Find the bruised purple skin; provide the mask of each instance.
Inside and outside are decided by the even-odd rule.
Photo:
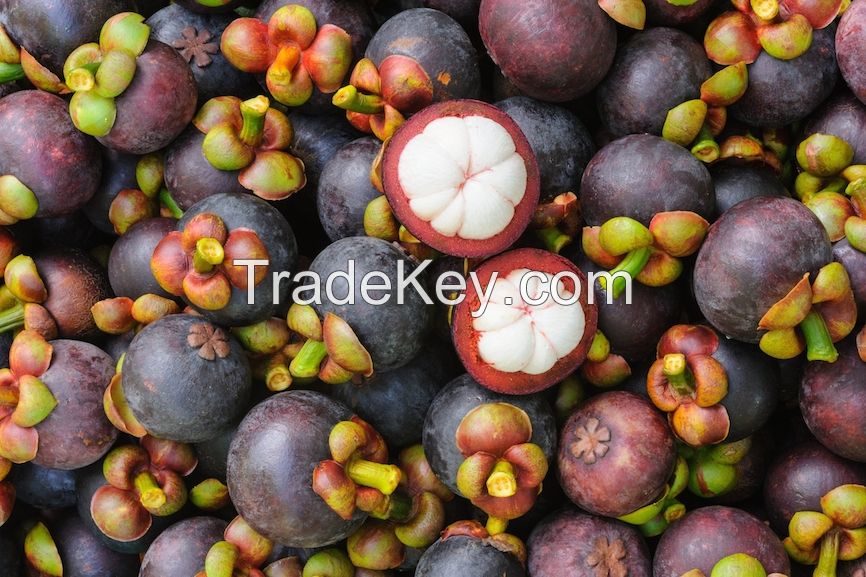
[[[316,392],[297,390],[274,395],[252,409],[241,423],[231,445],[228,459],[227,482],[233,502],[239,513],[259,533],[286,546],[306,548],[321,547],[338,542],[354,532],[367,517],[358,509],[351,520],[346,521],[334,512],[310,487],[313,471],[319,461],[331,459],[328,442],[330,431],[338,422],[349,419],[352,415],[350,410],[342,404]]]
[[[759,163],[741,164],[730,162],[724,162],[712,166],[710,170],[713,180],[716,199],[716,214],[722,214],[737,203],[759,196],[766,196],[789,197],[789,193],[774,172],[768,167]]]
[[[596,568],[586,559],[600,549],[604,550],[619,541],[625,549],[625,556],[615,562],[626,572],[616,573],[609,566],[610,574],[626,574],[630,577],[652,577],[650,554],[640,533],[633,527],[617,521],[589,515],[571,509],[552,514],[540,522],[531,533],[527,542],[528,551],[528,572],[533,577],[561,577],[566,575],[574,577],[596,577]],[[600,538],[607,542],[599,543]]]
[[[515,556],[501,551],[481,539],[465,536],[456,536],[443,540],[438,540],[425,551],[418,563],[413,577],[453,577],[457,576],[490,577],[524,577],[526,573]]]
[[[806,53],[792,60],[779,60],[762,51],[755,62],[748,66],[748,87],[743,97],[729,108],[730,117],[752,126],[769,127],[778,127],[804,119],[832,93],[838,77],[833,39],[833,26],[813,31],[812,44]]]
[[[34,257],[37,269],[47,289],[48,297],[42,304],[51,314],[57,324],[59,337],[90,340],[100,335],[90,310],[95,303],[112,296],[106,273],[88,254],[78,249],[52,249]]]
[[[239,171],[224,171],[213,167],[203,154],[201,146],[206,136],[195,127],[191,125],[176,139],[170,144],[165,156],[165,184],[172,197],[181,209],[186,210],[203,199],[215,194],[225,192],[249,194],[248,190],[242,186],[238,180]]]
[[[738,204],[722,215],[712,226],[698,254],[693,274],[694,294],[701,311],[709,322],[726,336],[748,342],[757,343],[760,338],[758,323],[765,313],[797,284],[806,272],[815,273],[832,259],[832,250],[826,231],[812,212],[798,201],[786,198],[758,197]]]
[[[800,409],[809,428],[818,440],[829,449],[840,456],[860,462],[866,462],[866,422],[862,417],[866,401],[866,363],[861,360],[853,337],[838,344],[839,358],[835,363],[812,362],[807,365],[802,378],[800,392]]]
[[[814,133],[832,134],[848,142],[855,151],[853,164],[861,164],[866,163],[866,107],[848,92],[832,97],[815,112],[809,120],[804,131],[804,137]]]
[[[102,177],[95,193],[81,210],[94,226],[103,232],[112,235],[116,234],[108,216],[111,204],[119,192],[124,189],[137,189],[138,185],[136,181],[135,171],[139,157],[122,153],[103,147],[99,147],[102,158]]]
[[[553,462],[556,450],[557,438],[555,419],[551,407],[541,394],[521,395],[517,396],[499,394],[483,387],[467,373],[451,381],[434,398],[425,418],[422,437],[422,442],[427,459],[436,476],[454,492],[461,495],[456,483],[458,469],[466,458],[457,447],[456,434],[459,426],[465,415],[478,406],[487,403],[508,403],[526,412],[532,424],[532,436],[529,442],[536,444],[542,449],[549,463]]]
[[[139,557],[121,553],[108,549],[77,515],[70,514],[49,528],[63,564],[63,574],[78,577],[137,577],[139,568]]]
[[[129,0],[95,0],[84,2],[70,2],[66,0],[1,0],[0,5],[0,21],[15,42],[24,48],[42,64],[59,77],[63,78],[63,65],[69,54],[76,48],[85,43],[94,41],[98,36],[105,21],[115,14],[126,11],[136,11],[135,1]]]
[[[131,84],[115,101],[117,112],[116,120],[110,132],[105,136],[98,139],[105,147],[132,154],[145,154],[164,148],[181,133],[194,116],[197,100],[197,89],[193,75],[184,59],[170,46],[155,40],[150,40],[142,54],[138,57],[135,75]]]
[[[382,194],[371,183],[370,174],[372,165],[381,147],[381,143],[373,137],[365,137],[353,141],[340,148],[324,167],[318,183],[316,202],[319,219],[328,237],[333,241],[347,237],[364,235],[364,212],[369,202]]]
[[[653,502],[661,494],[674,468],[676,457],[674,437],[664,417],[646,398],[630,392],[616,391],[603,393],[591,399],[574,412],[563,427],[558,456],[559,481],[567,496],[581,508],[594,514],[615,517],[625,515]],[[580,442],[586,438],[599,440],[597,444]],[[609,432],[609,439],[604,441],[603,428]],[[596,420],[595,432],[592,425]]]
[[[789,523],[794,514],[799,511],[821,511],[820,499],[829,491],[843,484],[864,484],[866,480],[866,468],[861,464],[846,460],[832,453],[817,442],[809,441],[797,445],[787,450],[773,462],[767,472],[764,488],[764,500],[766,512],[773,527],[781,534],[787,533]]]
[[[158,217],[146,219],[137,223],[115,241],[109,256],[108,265],[108,278],[115,296],[136,299],[145,294],[155,294],[168,298],[175,298],[161,288],[153,276],[150,266],[150,259],[155,247],[164,236],[175,229],[177,223],[173,219]]]
[[[660,540],[655,555],[653,567],[653,577],[678,577],[686,572],[696,568],[708,576],[716,562],[729,555],[744,552],[760,561],[767,573],[790,574],[790,563],[780,540],[765,524],[755,517],[739,509],[720,506],[710,506],[694,510],[668,528]]]
[[[589,93],[602,79],[611,67],[616,47],[616,26],[595,0],[578,0],[567,2],[559,0],[482,0],[479,15],[480,34],[491,58],[514,85],[530,97],[552,102],[564,102]],[[574,42],[573,38],[582,38],[581,42]]]
[[[851,246],[847,239],[843,239],[833,245],[833,255],[835,260],[841,263],[845,267],[850,279],[855,300],[858,306],[858,318],[863,318],[866,313],[866,253],[861,252]]]
[[[194,517],[175,524],[164,531],[152,544],[143,557],[139,577],[165,577],[169,575],[192,576],[203,570],[205,558],[213,544],[223,539],[223,533],[227,525],[225,521],[211,517]]]
[[[591,160],[584,171],[580,189],[581,210],[588,226],[599,226],[615,216],[628,216],[648,226],[655,213],[680,210],[694,212],[711,221],[715,210],[715,198],[712,180],[707,168],[684,148],[657,136],[641,134],[627,136],[613,142],[602,148]]]
[[[710,7],[714,4],[714,0],[698,0],[693,4],[689,6],[677,6],[671,3],[667,0],[643,0],[646,10],[647,22],[655,26],[671,26],[678,27],[691,22],[697,19],[706,13]]]
[[[685,32],[670,28],[653,28],[635,34],[626,44],[617,51],[616,59],[609,73],[599,87],[596,99],[601,120],[615,138],[629,134],[649,133],[660,135],[669,110],[685,101],[700,98],[700,86],[713,72],[702,46]]]
[[[845,12],[840,20],[835,37],[838,65],[843,77],[848,85],[860,101],[866,103],[866,72],[863,65],[866,55],[866,6],[861,2],[853,2],[849,9]]]
[[[71,213],[80,208],[94,195],[100,182],[102,163],[98,146],[92,138],[78,131],[70,119],[66,102],[59,97],[40,91],[26,90],[8,95],[0,100],[0,126],[4,127],[0,141],[0,175],[10,174],[16,177],[36,195],[39,205],[36,217],[53,217]]]
[[[114,373],[114,363],[110,356],[97,347],[88,343],[69,340],[52,340],[53,352],[50,368],[39,377],[51,391],[58,403],[49,416],[35,427],[39,435],[39,450],[33,462],[40,466],[58,469],[71,470],[86,466],[98,460],[108,451],[117,436],[118,432],[106,417],[103,407],[103,394]]]
[[[371,39],[365,55],[378,66],[389,55],[402,55],[414,59],[427,74],[432,84],[434,102],[465,98],[476,99],[480,96],[481,83],[477,52],[467,34],[457,22],[445,13],[427,8],[416,8],[402,11],[384,23]]]

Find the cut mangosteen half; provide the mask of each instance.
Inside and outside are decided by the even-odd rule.
[[[431,105],[410,118],[395,134],[386,147],[383,163],[385,193],[400,222],[415,236],[438,251],[451,255],[469,257],[489,256],[507,249],[525,230],[537,206],[540,188],[537,163],[529,143],[517,124],[504,112],[487,103],[463,99]]]
[[[494,391],[507,394],[527,394],[542,390],[565,378],[582,363],[594,338],[597,327],[597,306],[588,302],[585,274],[567,259],[543,250],[526,248],[510,251],[486,261],[473,272],[476,280],[467,282],[466,298],[454,309],[452,332],[456,349],[466,369],[479,383]],[[490,295],[485,307],[482,295]]]

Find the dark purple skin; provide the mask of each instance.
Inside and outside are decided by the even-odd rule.
[[[580,0],[569,2],[554,0],[482,0],[479,12],[479,27],[482,39],[492,59],[511,82],[528,96],[550,102],[565,102],[588,93],[596,87],[611,67],[616,49],[616,28],[612,19],[600,8],[595,0]],[[574,42],[573,38],[581,38],[582,42]]]
[[[667,0],[644,0],[646,11],[647,22],[656,26],[668,26],[679,27],[692,22],[706,13],[714,4],[714,0],[698,0],[693,4],[689,6],[678,6],[671,3]]]
[[[626,570],[629,577],[652,577],[650,554],[640,533],[633,527],[614,520],[589,515],[570,508],[551,514],[537,525],[528,539],[528,569],[531,577],[561,577],[565,575],[576,577],[596,577],[597,569],[586,559],[594,553],[602,553],[619,541],[625,549],[625,556],[615,563]]]
[[[248,523],[261,534],[283,545],[306,548],[326,546],[340,541],[355,531],[368,516],[358,509],[351,520],[342,520],[311,488],[312,471],[320,461],[331,459],[328,443],[330,431],[338,422],[349,419],[353,413],[342,404],[316,392],[295,390],[274,395],[253,408],[242,421],[232,442],[229,454],[227,482],[235,507]]]
[[[393,451],[421,442],[425,416],[435,396],[447,383],[464,372],[452,349],[431,338],[425,345],[423,351],[407,364],[392,371],[377,373],[369,380],[358,386],[350,382],[329,387],[328,392],[335,398],[343,402],[357,414],[372,425],[383,437]]]
[[[743,510],[720,506],[710,506],[694,510],[668,528],[661,538],[656,551],[653,566],[653,577],[679,577],[684,573],[693,569],[699,569],[706,575],[710,574],[714,565],[724,557],[738,553],[745,553],[760,561],[767,573],[790,574],[790,563],[780,540],[763,522]]]
[[[150,40],[142,54],[138,56],[134,79],[122,94],[115,99],[117,113],[114,125],[107,135],[98,139],[105,146],[125,153],[142,155],[164,148],[182,132],[195,114],[197,99],[197,90],[194,77],[185,60],[171,47],[156,40]]]
[[[480,4],[480,0],[423,0],[423,6],[441,11],[447,14],[461,24],[468,33],[472,34],[476,34],[478,29],[478,19]]]
[[[132,412],[149,433],[160,438],[190,443],[208,440],[228,429],[243,413],[247,406],[251,389],[251,378],[249,364],[242,348],[225,329],[221,329],[228,339],[229,349],[227,356],[208,360],[199,355],[200,347],[192,347],[186,342],[193,326],[210,323],[198,316],[178,314],[168,316],[148,325],[136,335],[127,352],[123,365],[123,390]]]
[[[233,19],[230,14],[206,14],[189,11],[195,7],[204,8],[193,0],[186,0],[169,5],[154,14],[145,22],[151,27],[151,37],[179,50],[190,43],[183,34],[189,27],[197,34],[210,33],[213,37],[207,42],[217,49],[216,54],[209,54],[200,66],[192,55],[186,60],[195,78],[198,91],[198,102],[202,104],[215,96],[233,95],[243,98],[255,96],[258,85],[251,75],[243,73],[231,65],[219,49],[222,33]],[[237,2],[230,2],[223,11],[230,11]]]
[[[863,62],[866,55],[864,48],[866,44],[866,9],[862,2],[853,2],[850,10],[846,10],[839,22],[835,37],[835,46],[838,57],[838,66],[845,81],[860,101],[866,103],[866,71],[863,66]]]
[[[700,86],[713,72],[702,46],[685,32],[670,28],[652,28],[635,34],[618,52],[611,70],[599,87],[596,100],[601,120],[613,137],[642,133],[661,134],[668,111],[683,102],[700,97]]]
[[[813,32],[812,44],[806,53],[792,60],[779,60],[762,51],[755,62],[748,66],[748,87],[744,95],[729,108],[730,117],[751,126],[778,127],[804,119],[824,101],[832,92],[838,77],[833,39],[834,29],[830,26]]]
[[[561,193],[579,191],[580,181],[586,166],[597,150],[589,132],[577,116],[565,108],[526,97],[513,97],[496,103],[497,107],[506,112],[517,124],[528,140],[538,162],[541,188],[541,202],[549,201]]]
[[[69,54],[79,46],[97,39],[104,22],[117,13],[127,11],[135,11],[136,6],[134,0],[97,0],[85,2],[69,2],[65,0],[0,0],[0,22],[5,28],[15,43],[25,49],[41,63],[59,77],[63,78],[63,65]]]
[[[836,345],[840,355],[835,363],[812,362],[807,365],[802,378],[800,392],[800,409],[809,428],[818,440],[826,447],[842,457],[860,462],[866,462],[866,422],[861,418],[866,404],[866,363],[860,358],[853,336]]]
[[[560,484],[568,497],[581,508],[594,514],[615,517],[630,513],[652,502],[659,497],[674,469],[676,455],[674,438],[663,415],[644,397],[623,391],[601,393],[579,407],[569,418],[562,430],[558,459],[558,468]],[[586,454],[576,448],[578,430],[583,428],[591,418],[599,421],[598,429],[607,428],[610,433],[607,452],[592,463],[586,463]]]
[[[832,259],[832,249],[826,232],[817,217],[800,202],[789,198],[757,197],[740,203],[727,211],[713,224],[698,254],[693,275],[695,298],[706,319],[725,336],[757,344],[761,335],[757,325],[766,312],[798,283],[806,272],[815,273]]]
[[[108,548],[94,535],[90,531],[84,522],[72,512],[55,524],[51,524],[50,531],[63,565],[63,574],[76,577],[137,577],[139,569],[139,558],[135,555],[119,553]]]
[[[44,421],[34,427],[39,435],[39,450],[33,462],[43,467],[67,470],[72,470],[84,467],[99,460],[110,448],[119,432],[108,420],[103,409],[103,394],[114,374],[114,363],[110,356],[97,347],[88,343],[62,339],[51,341],[53,351],[50,368],[38,377],[50,390],[59,403]]]
[[[716,201],[716,213],[720,215],[736,204],[748,199],[761,196],[790,197],[789,193],[774,172],[767,166],[759,163],[741,164],[727,162],[713,165],[710,169],[715,191]]]
[[[526,573],[516,557],[509,553],[503,552],[481,539],[461,535],[438,540],[426,550],[420,559],[414,573],[414,577],[453,577],[459,575],[478,577],[525,577]]]
[[[298,257],[297,246],[294,233],[290,225],[277,209],[267,202],[249,193],[218,193],[206,198],[189,208],[177,224],[177,230],[183,230],[187,222],[197,214],[210,213],[218,215],[229,231],[239,228],[254,230],[268,251],[269,273],[253,290],[253,304],[248,303],[248,290],[232,287],[232,293],[228,306],[216,311],[198,311],[206,318],[215,323],[227,326],[247,326],[267,319],[274,315],[279,304],[290,305],[290,282],[281,281],[277,295],[274,291],[271,273],[294,272]]]
[[[108,278],[115,296],[136,299],[145,294],[155,294],[168,298],[175,298],[161,288],[151,272],[150,261],[154,248],[164,236],[175,229],[176,223],[173,219],[159,217],[146,219],[135,224],[115,242],[110,253],[108,263]]]
[[[477,52],[465,31],[453,18],[442,12],[428,8],[416,8],[401,12],[384,23],[370,40],[365,56],[379,66],[384,59],[391,55],[401,55],[414,59],[427,74],[432,84],[434,103],[446,100],[480,97],[481,83]]]
[[[551,467],[556,453],[557,434],[554,415],[550,406],[542,395],[536,394],[518,396],[504,395],[489,390],[478,384],[469,374],[464,374],[447,384],[434,399],[429,409],[424,422],[422,442],[427,459],[436,476],[454,492],[459,495],[456,483],[457,472],[465,458],[457,447],[455,436],[462,419],[473,409],[482,404],[501,402],[511,404],[526,412],[532,424],[532,436],[529,442],[534,443],[541,447]]]
[[[231,442],[237,429],[236,424],[224,432],[213,438],[203,442],[195,444],[195,449],[198,460],[198,464],[194,473],[203,476],[203,478],[216,478],[225,482],[227,474],[227,460]]]
[[[81,210],[66,215],[55,217],[36,218],[20,221],[9,228],[22,246],[26,246],[30,251],[64,248],[76,248],[88,250],[102,244],[108,244],[114,240],[113,236],[106,235],[92,224]]]
[[[250,194],[248,190],[242,186],[238,180],[239,171],[224,171],[213,167],[203,154],[202,145],[205,135],[191,124],[178,138],[173,141],[167,150],[165,158],[165,184],[175,201],[183,210],[187,210],[196,203],[214,194],[225,192]]]
[[[90,309],[98,301],[113,297],[105,270],[101,267],[86,253],[78,249],[53,249],[34,256],[35,264],[47,290],[48,297],[42,304],[54,318],[61,338],[93,340],[102,334],[97,328]]]
[[[766,512],[773,527],[781,534],[787,534],[789,522],[797,511],[821,511],[820,500],[827,492],[843,484],[866,484],[866,467],[859,463],[852,462],[832,453],[816,441],[806,441],[788,449],[773,462],[767,472],[764,488],[764,500]]]
[[[371,356],[375,373],[397,369],[406,364],[420,352],[429,326],[433,307],[425,304],[419,292],[410,287],[404,293],[404,302],[399,305],[397,293],[399,262],[403,262],[404,278],[414,272],[416,265],[401,249],[386,241],[372,237],[360,236],[341,239],[326,247],[310,264],[309,270],[318,275],[321,297],[320,302],[311,304],[322,319],[328,313],[333,313],[348,323]],[[349,271],[350,263],[354,263],[354,303],[340,304],[330,299],[325,284],[333,275]],[[374,300],[391,295],[385,304],[373,305],[363,298],[362,279],[374,270],[386,274],[391,282],[391,291],[377,290],[369,293]],[[331,292],[340,303],[349,294],[349,284],[344,276],[334,276]],[[301,298],[311,298],[312,290],[301,291]],[[422,287],[425,279],[423,270],[417,278]],[[316,281],[305,279],[303,285],[309,287]],[[370,284],[382,286],[383,280],[377,279]]]
[[[78,131],[70,119],[66,102],[58,97],[41,91],[25,90],[8,95],[0,100],[0,126],[4,127],[0,141],[0,175],[10,174],[16,177],[36,195],[39,205],[36,217],[53,217],[71,213],[82,207],[95,193],[100,181],[102,166],[98,145],[92,138]]]
[[[628,136],[614,141],[601,149],[588,164],[582,178],[580,190],[581,209],[587,225],[598,226],[615,216],[627,216],[647,225],[656,213],[670,211],[692,211],[710,221],[715,211],[715,198],[712,180],[708,169],[684,148],[657,136],[642,134]]]
[[[866,107],[847,91],[830,98],[812,115],[805,126],[804,133],[807,136],[814,133],[832,134],[848,142],[855,151],[853,164],[861,164],[866,163]]]
[[[833,245],[833,252],[834,260],[842,263],[848,273],[855,299],[858,306],[858,318],[863,318],[866,313],[866,253],[861,252],[850,245],[847,239],[843,239]]]
[[[46,468],[30,462],[13,468],[8,478],[15,487],[17,500],[35,507],[45,509],[75,507],[77,500],[75,485],[77,476],[75,471]]]
[[[143,557],[139,577],[165,577],[169,575],[192,576],[203,570],[205,558],[211,547],[216,543],[223,540],[223,534],[227,525],[225,521],[212,517],[194,517],[175,524],[164,531],[152,544]]]
[[[136,181],[135,170],[139,157],[122,153],[100,146],[103,164],[102,177],[96,192],[84,206],[82,210],[92,224],[105,233],[115,235],[113,226],[108,217],[111,204],[119,192],[124,189],[137,189],[138,185]]]
[[[319,219],[328,237],[333,241],[347,237],[364,235],[364,213],[369,202],[382,195],[371,183],[370,176],[372,165],[381,148],[381,142],[371,136],[348,142],[325,164],[318,182],[316,201]]]

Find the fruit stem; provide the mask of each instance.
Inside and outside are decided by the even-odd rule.
[[[665,355],[663,361],[663,372],[669,383],[678,395],[685,397],[692,395],[695,390],[691,375],[687,365],[685,355],[681,353],[671,353]]]
[[[718,144],[715,140],[708,126],[705,123],[691,148],[691,153],[699,160],[705,163],[711,163],[719,159],[720,153],[720,148]]]
[[[20,64],[13,64],[0,62],[0,83],[4,83],[16,81],[24,78],[25,76],[23,68]]]
[[[383,112],[385,103],[383,99],[377,95],[369,95],[359,92],[355,86],[347,85],[336,92],[332,99],[333,104],[338,107],[345,110],[358,113],[371,115]]]
[[[214,238],[208,237],[197,240],[193,260],[193,265],[196,271],[203,274],[210,272],[217,266],[223,263],[225,255],[223,247],[219,241]]]
[[[67,85],[70,90],[77,92],[89,91],[95,86],[95,73],[99,66],[99,63],[91,63],[74,69],[67,75]]]
[[[508,520],[503,518],[493,516],[489,516],[486,523],[486,529],[489,535],[493,536],[505,533],[507,529],[508,524]]]
[[[409,521],[413,512],[413,503],[411,499],[404,495],[399,493],[395,493],[390,496],[388,515],[388,519],[394,521],[401,523]]]
[[[377,463],[358,458],[352,460],[346,465],[345,470],[350,479],[359,485],[376,489],[385,495],[390,495],[396,490],[401,478],[401,470],[395,465]]]
[[[838,353],[832,341],[829,331],[823,318],[817,311],[812,310],[801,323],[800,327],[806,342],[807,360],[812,361],[818,360],[832,363],[838,359]]]
[[[173,198],[167,188],[162,188],[159,193],[160,204],[168,210],[172,217],[179,219],[183,216],[184,212],[179,206]]]
[[[822,538],[818,563],[813,573],[813,577],[836,577],[836,570],[840,540],[838,531],[832,530]]]
[[[548,250],[554,253],[559,254],[562,249],[573,241],[572,237],[564,233],[556,226],[536,230],[536,234]]]
[[[239,135],[240,140],[245,144],[253,148],[258,147],[262,141],[264,130],[265,117],[270,105],[268,98],[262,95],[256,97],[242,102],[240,108],[243,119],[243,125]]]
[[[323,341],[317,341],[312,339],[308,339],[301,348],[297,355],[292,361],[290,365],[290,373],[293,378],[310,378],[314,377],[318,374],[321,363],[327,357],[327,349]]]
[[[649,260],[651,253],[650,247],[643,247],[630,251],[620,263],[610,271],[611,275],[621,272],[626,272],[632,280],[643,270]],[[620,276],[613,280],[612,294],[614,299],[618,298],[626,286],[626,280]],[[606,281],[603,277],[599,279],[603,287]]]
[[[139,496],[141,504],[148,510],[158,509],[166,503],[167,497],[153,475],[150,471],[143,471],[134,477],[134,486]]]
[[[494,467],[486,482],[488,494],[493,497],[503,497],[507,498],[515,495],[517,491],[517,482],[513,466],[506,460],[500,459]]]
[[[12,306],[0,312],[0,333],[2,333],[22,327],[25,319],[24,306],[22,302],[18,301]]]

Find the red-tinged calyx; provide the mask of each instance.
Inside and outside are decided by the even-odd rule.
[[[215,512],[229,506],[231,502],[227,486],[217,479],[213,478],[208,478],[193,487],[189,491],[189,501],[196,507],[207,512]]]
[[[12,174],[0,175],[0,224],[11,225],[21,220],[26,220],[35,216],[39,207],[39,202],[34,192]]]
[[[400,226],[395,217],[387,198],[383,194],[368,203],[363,216],[363,222],[365,234],[369,236],[382,239],[391,242],[397,241],[399,237]]]
[[[232,333],[244,348],[251,353],[259,355],[272,355],[283,350],[285,346],[289,344],[291,337],[291,332],[285,321],[275,317],[272,317],[253,325],[232,328]]]
[[[164,159],[158,154],[153,153],[141,157],[136,165],[136,175],[137,189],[124,189],[119,192],[109,207],[109,219],[118,235],[122,235],[134,224],[147,218],[157,216],[160,209],[159,195],[164,190]]]
[[[302,575],[291,575],[287,577],[359,577],[359,573],[345,553],[338,549],[332,548],[322,550],[317,552],[309,558],[303,568]]]
[[[230,577],[234,575],[261,575],[258,569],[267,560],[274,548],[274,544],[251,528],[242,517],[237,516],[229,524],[224,533],[224,540],[214,544],[208,552],[205,558],[204,575],[208,577]]]
[[[707,103],[700,99],[685,101],[668,111],[662,131],[662,137],[681,146],[688,147],[697,137],[704,124],[707,112]]]
[[[25,303],[42,303],[47,299],[48,295],[45,285],[39,274],[35,262],[31,257],[22,254],[15,257],[8,262],[4,271],[4,284],[17,299]]]
[[[798,57],[806,52],[812,44],[813,29],[806,17],[799,14],[792,14],[789,19],[781,22],[759,26],[756,31],[758,39],[764,51],[775,58],[782,60],[790,60]]]
[[[16,493],[15,486],[9,481],[4,481],[0,480],[0,527],[2,527],[10,517],[14,508]],[[4,462],[8,465],[0,465],[0,469],[6,468],[8,473],[8,469],[11,468],[11,464],[8,460]]]
[[[63,577],[63,566],[61,558],[55,543],[47,527],[41,522],[37,522],[27,533],[24,540],[24,551],[28,566],[39,574],[49,577]]]
[[[434,494],[445,502],[451,501],[455,496],[442,481],[438,479],[429,464],[421,444],[416,444],[402,450],[398,457],[398,463],[403,473],[403,486],[410,495],[416,495],[427,492]]]
[[[632,29],[643,30],[645,25],[646,17],[646,9],[642,0],[598,0],[598,5],[616,22]]]
[[[397,568],[403,563],[405,556],[405,545],[396,537],[394,525],[388,522],[370,519],[348,538],[346,546],[349,559],[354,566],[366,569],[383,571]]]
[[[854,151],[850,144],[841,138],[827,134],[815,133],[803,140],[797,148],[796,155],[798,163],[803,170],[814,176],[824,178],[838,175],[851,165],[854,157]]]
[[[706,498],[712,498],[724,495],[736,487],[739,477],[737,466],[748,454],[752,444],[750,437],[742,440],[730,443],[724,443],[688,452],[681,452],[687,454],[688,470],[688,488],[693,494]]]
[[[40,63],[24,49],[16,46],[9,36],[4,27],[0,24],[0,83],[12,82],[26,78],[38,89],[55,94],[66,94],[68,89],[61,80]]]
[[[132,315],[132,310],[134,301],[127,297],[114,297],[116,298],[106,299],[98,302],[91,307],[91,313],[98,328],[102,331],[108,334],[123,334],[132,330],[138,325]]]
[[[748,70],[745,62],[740,62],[725,67],[714,74],[701,85],[701,100],[705,102],[710,106],[725,107],[732,105],[744,94],[748,86]]]
[[[525,566],[527,555],[525,544],[518,538],[506,533],[491,534],[486,528],[476,521],[463,520],[450,524],[442,532],[441,537],[443,541],[456,537],[465,537],[480,540],[503,552],[514,555],[521,564]]]
[[[122,381],[122,372],[117,372],[112,378],[103,396],[103,409],[110,422],[120,431],[140,439],[148,433],[135,417],[126,400],[123,392]]]
[[[761,46],[758,40],[753,20],[741,12],[737,11],[730,11],[724,13],[711,22],[706,31],[704,39],[704,46],[709,58],[718,64],[725,65],[735,65],[741,62],[750,64],[756,60],[761,51]]]
[[[221,50],[232,65],[243,71],[253,73],[264,73],[268,90],[277,101],[287,106],[300,106],[309,100],[315,88],[326,95],[337,91],[348,72],[352,58],[351,38],[345,30],[330,24],[319,27],[312,12],[300,5],[287,5],[278,9],[266,23],[254,18],[240,18],[233,21],[221,35]]]

